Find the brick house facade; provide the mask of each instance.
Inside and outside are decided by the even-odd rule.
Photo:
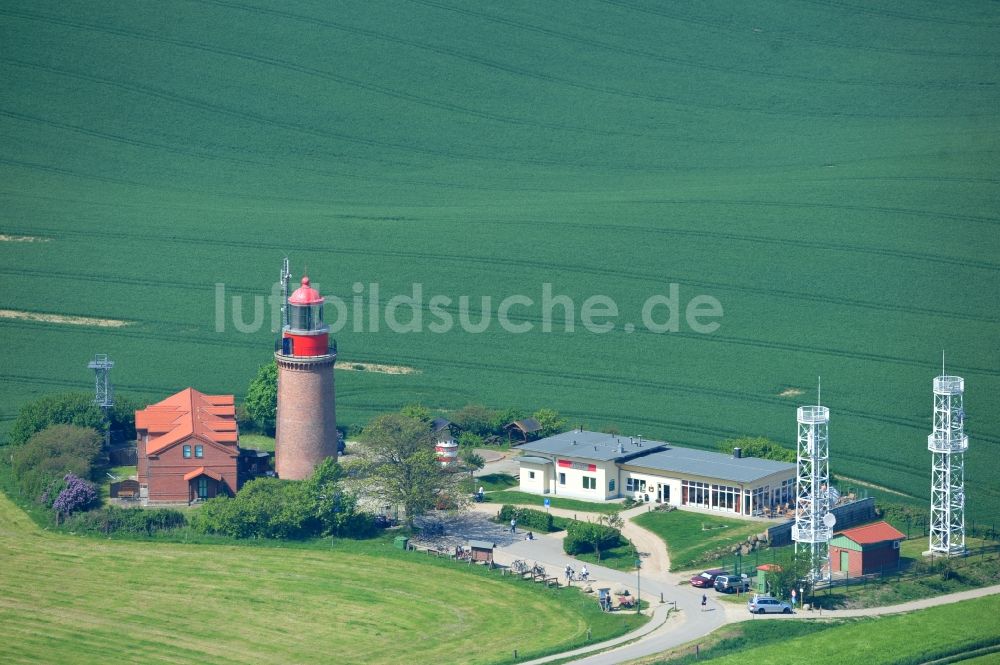
[[[834,573],[845,573],[851,577],[896,570],[899,564],[900,543],[906,536],[884,521],[845,530],[837,534],[829,541],[829,551],[831,568]]]
[[[137,473],[141,498],[148,503],[189,503],[223,494],[234,495],[238,488],[238,430],[233,395],[206,395],[190,387],[170,397],[136,412],[137,450]]]

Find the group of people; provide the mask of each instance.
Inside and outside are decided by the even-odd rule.
[[[589,572],[586,565],[584,564],[581,569],[579,575],[576,579],[580,581],[589,581]],[[568,583],[574,580],[575,572],[571,565],[567,564],[564,573]]]

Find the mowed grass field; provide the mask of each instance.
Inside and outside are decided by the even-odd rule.
[[[995,613],[1000,607],[1000,599],[996,595],[903,614],[849,622],[810,634],[777,640],[771,639],[769,645],[756,647],[747,644],[737,652],[719,658],[710,658],[711,662],[722,664],[754,662],[770,665],[784,664],[796,659],[832,659],[847,664],[930,662],[935,659],[968,652],[1000,643],[1000,631],[995,620]],[[995,654],[985,662],[997,662]]]
[[[43,532],[5,497],[0,496],[0,567],[0,621],[7,635],[0,645],[0,661],[7,663],[105,663],[113,660],[176,663],[199,659],[217,663],[292,663],[315,662],[362,663],[495,663],[511,661],[515,647],[523,655],[584,643],[589,627],[597,640],[631,627],[634,618],[611,617],[597,610],[595,602],[573,590],[549,592],[491,574],[391,549],[391,543],[339,543],[332,551],[299,548],[178,544],[77,538]]]
[[[119,319],[130,325],[112,328],[0,317],[0,410],[7,427],[21,403],[42,393],[91,385],[86,363],[98,351],[112,354],[117,390],[156,400],[186,386],[239,394],[273,349],[270,308],[260,308],[263,326],[241,333],[231,310],[253,323],[252,299],[269,295],[283,255],[345,304],[346,317],[329,308],[342,361],[406,366],[415,373],[337,372],[337,418],[350,425],[413,401],[448,410],[468,403],[558,409],[574,423],[703,447],[746,433],[793,444],[796,405],[815,402],[816,376],[823,376],[823,403],[831,407],[831,464],[835,472],[927,501],[932,380],[946,350],[948,371],[966,377],[970,448],[966,464],[969,517],[985,519],[1000,508],[992,461],[1000,454],[998,137],[1000,8],[989,2],[838,2],[664,5],[642,0],[495,4],[429,0],[396,3],[194,0],[170,7],[110,1],[78,6],[52,2],[6,2],[0,16],[0,310]],[[715,333],[698,333],[680,316],[677,332],[651,333],[641,320],[642,305],[674,283],[681,311],[696,295],[714,296],[725,312]],[[375,332],[369,306],[381,311],[392,296],[412,294],[421,288],[420,333],[392,333],[382,314]],[[580,309],[594,294],[612,298],[619,311],[606,334],[583,330]],[[494,315],[483,333],[466,332],[458,322],[459,297],[470,296],[473,323],[486,296]],[[562,307],[552,307],[553,331],[543,332],[545,284],[573,301],[575,329],[567,331]],[[532,299],[510,309],[510,320],[533,328],[517,335],[497,324],[498,303],[512,294]],[[451,331],[432,333],[434,295],[450,298]]]

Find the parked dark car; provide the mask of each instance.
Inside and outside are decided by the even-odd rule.
[[[746,574],[740,575],[721,575],[716,578],[714,582],[714,587],[717,591],[725,593],[745,592],[749,591],[750,585],[750,581]]]
[[[707,570],[690,578],[690,584],[695,587],[704,588],[709,588],[713,587],[715,581],[718,576],[728,574],[724,569],[713,569],[711,570]]]

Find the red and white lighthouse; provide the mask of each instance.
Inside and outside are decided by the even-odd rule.
[[[277,368],[277,393],[275,467],[278,478],[300,480],[309,477],[316,466],[328,457],[337,458],[338,435],[336,427],[334,367],[336,359],[336,344],[329,341],[329,330],[323,319],[324,298],[310,284],[309,277],[303,276],[300,287],[287,297],[282,334],[275,352]],[[282,275],[287,281],[287,271]]]

